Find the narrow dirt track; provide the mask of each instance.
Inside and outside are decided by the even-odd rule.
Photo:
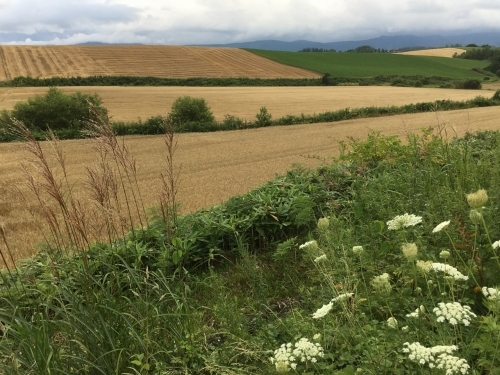
[[[353,137],[364,138],[372,130],[403,137],[408,134],[429,126],[444,127],[448,136],[461,135],[468,131],[483,129],[500,130],[499,108],[480,108],[469,110],[420,114],[305,125],[264,128],[240,131],[210,133],[182,134],[178,136],[178,150],[174,160],[180,168],[179,198],[182,212],[193,211],[223,202],[231,196],[244,193],[271,179],[277,174],[283,173],[297,163],[311,168],[330,161],[329,157],[338,155],[340,141]],[[0,220],[5,226],[8,237],[18,259],[26,258],[33,254],[35,244],[43,240],[32,217],[26,213],[26,208],[12,188],[24,186],[24,179],[18,165],[26,160],[27,155],[18,144],[0,144]],[[125,142],[137,161],[141,191],[147,206],[155,206],[160,189],[159,175],[164,169],[165,148],[161,137],[126,137]],[[85,166],[94,165],[96,156],[90,140],[62,141],[66,155],[68,171],[75,189],[82,189],[85,181]],[[34,201],[29,204],[36,206]]]

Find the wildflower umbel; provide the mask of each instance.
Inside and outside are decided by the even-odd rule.
[[[444,250],[439,253],[439,257],[442,259],[446,259],[445,260],[449,258],[450,256],[450,252],[446,250]]]
[[[459,272],[457,269],[450,265],[441,263],[432,263],[431,267],[429,268],[435,271],[439,271],[444,273],[456,280],[468,280],[468,276],[466,276]]]
[[[372,279],[371,283],[376,292],[383,293],[381,294],[389,293],[391,290],[391,285],[389,281],[389,276],[386,272],[384,274],[377,276]]]
[[[311,240],[299,246],[299,249],[303,249],[309,251],[314,251],[319,249],[317,242],[315,240]]]
[[[395,217],[391,220],[387,221],[387,225],[389,230],[397,230],[408,227],[414,226],[422,222],[422,217],[411,214],[405,213],[404,215],[400,215]]]
[[[407,243],[402,245],[402,250],[403,254],[407,259],[409,261],[413,261],[417,257],[418,249],[416,244],[414,243]]]
[[[323,254],[319,256],[314,259],[315,264],[316,263],[319,263],[327,260],[327,258],[326,254]]]
[[[406,313],[406,317],[414,318],[418,318],[421,314],[425,313],[426,310],[424,306],[422,304],[421,306],[417,308],[414,312],[407,314]]]
[[[416,265],[421,271],[425,273],[429,271],[431,269],[433,261],[426,261],[418,260],[416,263]]]
[[[436,233],[441,231],[441,230],[445,228],[450,224],[450,220],[442,222],[435,227],[432,232],[432,233]]]
[[[483,287],[482,290],[483,295],[489,300],[500,301],[500,290],[497,288],[495,288]]]
[[[329,227],[329,220],[327,217],[323,217],[319,219],[317,223],[317,226],[319,230],[324,231],[328,229]]]
[[[466,195],[466,198],[470,208],[474,209],[481,208],[488,200],[488,196],[486,190],[482,189],[481,189],[477,191]]]
[[[274,351],[274,356],[270,358],[271,363],[275,364],[277,372],[287,372],[291,369],[295,370],[297,366],[297,361],[305,363],[307,362],[316,363],[318,359],[324,356],[324,350],[319,343],[312,343],[306,338],[302,338],[294,344],[290,343],[284,344],[279,348]]]
[[[333,307],[334,302],[343,301],[352,296],[353,296],[353,293],[343,293],[332,299],[329,303],[324,305],[316,311],[313,315],[313,319],[319,319],[323,317],[328,314]]]
[[[495,241],[492,245],[493,249],[497,249],[500,248],[500,240]]]
[[[456,345],[444,346],[436,346],[428,348],[423,346],[418,342],[411,343],[405,342],[402,350],[404,353],[408,353],[408,359],[421,365],[427,364],[430,369],[444,369],[446,375],[452,375],[457,373],[466,374],[470,367],[467,363],[466,360],[452,355],[452,353],[458,349]]]
[[[387,319],[387,324],[390,328],[397,329],[398,325],[398,321],[393,317],[391,317]]]
[[[333,307],[333,302],[330,301],[329,303],[324,305],[315,312],[312,317],[314,318],[312,319],[319,319],[323,317],[328,314],[328,313]]]
[[[364,249],[363,246],[359,246],[360,245],[356,246],[353,246],[352,251],[354,254],[359,255],[362,253],[363,253]]]
[[[438,307],[434,308],[433,311],[438,318],[437,319],[438,322],[444,322],[446,319],[450,324],[455,325],[461,323],[466,326],[470,326],[470,322],[473,317],[477,317],[477,315],[471,311],[470,307],[466,305],[462,305],[458,302],[446,303],[442,302],[438,304]]]

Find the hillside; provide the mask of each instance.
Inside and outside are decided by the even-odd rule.
[[[17,76],[24,76],[45,78],[50,77],[97,76],[101,75],[112,76],[141,76],[179,78],[201,77],[212,78],[233,78],[237,77],[256,78],[318,78],[318,74],[302,69],[283,65],[240,49],[200,47],[170,46],[122,46],[0,46],[0,81],[9,80]]]

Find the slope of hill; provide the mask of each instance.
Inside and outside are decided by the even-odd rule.
[[[50,77],[97,76],[101,75],[112,76],[142,76],[176,78],[187,78],[196,77],[213,78],[217,77],[228,78],[244,77],[249,78],[318,78],[319,74],[302,69],[283,65],[240,49],[203,47],[167,46],[114,46],[0,46],[0,80],[8,80],[18,76],[24,76],[45,78]]]
[[[430,56],[410,56],[398,54],[380,53],[336,53],[294,52],[259,50],[250,50],[255,53],[281,63],[319,72],[328,73],[336,77],[360,77],[401,75],[408,76],[424,76],[428,77],[435,76],[463,79],[471,78],[482,79],[483,75],[471,69],[475,68],[484,69],[489,63],[485,61],[458,59]]]
[[[375,38],[352,41],[322,42],[317,42],[306,40],[298,40],[289,42],[276,40],[261,40],[249,42],[244,42],[224,44],[214,44],[210,46],[222,47],[245,48],[259,49],[281,51],[298,51],[307,48],[313,48],[334,49],[338,51],[345,51],[365,45],[369,45],[375,48],[388,49],[388,50],[414,47],[431,48],[457,44],[464,45],[474,43],[479,45],[486,44],[496,46],[500,46],[500,32],[485,32],[481,33],[475,33],[445,36],[439,35],[418,36],[414,35],[385,35]]]
[[[452,58],[456,54],[460,55],[466,51],[465,49],[461,48],[434,48],[432,49],[428,49],[416,50],[398,53],[399,54],[407,55],[422,56],[426,56],[445,57]]]

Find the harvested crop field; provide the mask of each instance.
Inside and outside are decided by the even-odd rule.
[[[433,49],[430,49],[418,50],[399,53],[401,54],[408,55],[425,56],[448,57],[452,58],[455,53],[459,55],[465,52],[466,51],[465,49],[455,48],[437,48]]]
[[[478,108],[469,110],[420,114],[356,120],[342,122],[265,128],[227,132],[184,134],[178,135],[178,148],[174,159],[180,167],[179,198],[183,212],[193,211],[223,202],[231,196],[243,193],[273,178],[276,173],[283,173],[295,163],[313,167],[329,161],[328,157],[337,155],[339,150],[338,142],[353,137],[365,137],[371,130],[401,136],[431,126],[442,129],[441,135],[453,136],[480,129],[500,130],[498,119],[498,108]],[[33,197],[24,203],[14,188],[24,189],[25,179],[18,164],[27,160],[28,154],[17,144],[0,144],[0,220],[3,224],[8,239],[17,259],[29,257],[34,252],[33,246],[43,238],[37,229],[37,223],[25,208],[37,206]],[[161,137],[157,136],[125,137],[125,143],[137,161],[139,184],[146,207],[157,205],[160,188],[160,175],[164,169],[165,148]],[[85,167],[96,164],[96,153],[90,140],[61,141],[62,148],[66,154],[66,163],[72,186],[85,204],[91,205],[91,201],[81,192],[86,184]],[[45,151],[49,152],[51,146],[44,144]]]
[[[177,78],[201,77],[208,78],[220,77],[233,78],[237,77],[256,78],[319,78],[320,74],[302,69],[283,65],[261,57],[244,50],[232,48],[198,47],[151,45],[139,46],[0,46],[0,80],[10,80],[17,76],[44,77],[131,76]]]
[[[275,118],[291,115],[311,114],[337,110],[349,107],[352,108],[370,106],[389,106],[448,99],[457,101],[471,99],[479,95],[491,97],[493,92],[485,90],[466,90],[380,86],[287,87],[120,87],[61,87],[62,91],[69,93],[79,91],[85,93],[98,93],[113,120],[120,121],[134,121],[140,118],[144,120],[152,116],[168,113],[175,98],[186,95],[204,98],[213,112],[217,120],[223,120],[225,115],[229,114],[247,120],[253,120],[261,107],[265,106]],[[49,88],[0,88],[0,109],[12,109],[16,102],[25,100],[35,95],[44,95]]]

